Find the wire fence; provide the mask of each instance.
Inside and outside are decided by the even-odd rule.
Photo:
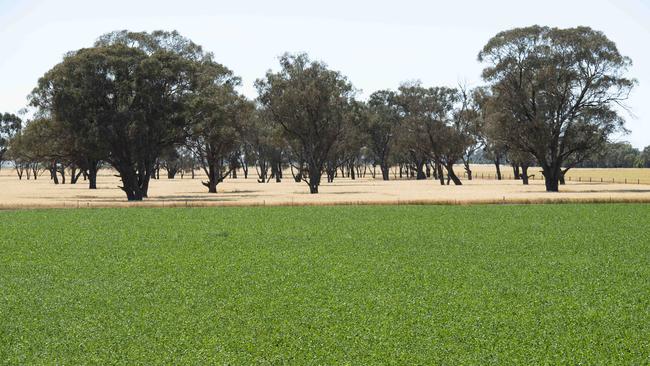
[[[608,177],[580,176],[568,175],[564,178],[566,182],[593,183],[622,184],[633,184],[637,185],[644,184],[650,184],[650,178],[645,178],[623,177],[622,178]],[[474,172],[472,174],[472,179],[498,180],[498,176],[496,173]],[[529,175],[529,180],[533,181],[536,180],[545,180],[541,172]],[[501,180],[514,180],[515,178],[514,174],[510,173],[501,173]],[[464,179],[468,179],[468,173],[463,171],[462,175]]]

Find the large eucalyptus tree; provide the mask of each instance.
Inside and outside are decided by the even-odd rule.
[[[329,69],[321,62],[311,61],[306,54],[291,55],[286,54],[280,58],[281,71],[276,72],[268,71],[265,78],[256,81],[260,101],[270,114],[273,121],[282,127],[283,135],[295,156],[306,164],[308,174],[302,178],[309,186],[310,193],[317,194],[325,164],[336,141],[341,137],[354,93],[352,85],[341,73]]]
[[[547,191],[556,191],[564,169],[569,168],[588,156],[590,151],[599,146],[614,132],[623,130],[623,120],[619,114],[621,103],[626,100],[636,81],[626,76],[626,72],[631,63],[630,59],[620,54],[615,44],[601,32],[585,27],[562,29],[537,26],[502,31],[488,41],[477,58],[488,65],[483,71],[483,78],[490,83],[495,98],[496,108],[503,117],[495,117],[502,131],[508,135],[508,144],[518,151],[532,155],[542,167]]]

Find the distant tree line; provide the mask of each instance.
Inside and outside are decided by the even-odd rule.
[[[650,147],[641,152],[624,143],[610,143],[610,137],[625,130],[618,111],[636,82],[625,75],[631,63],[603,33],[584,27],[563,29],[535,26],[504,31],[489,40],[477,58],[486,65],[483,74],[486,85],[470,89],[466,87],[427,87],[418,82],[403,83],[397,90],[378,90],[365,101],[357,100],[354,86],[344,75],[302,54],[286,54],[279,58],[280,68],[255,81],[259,97],[251,101],[236,91],[242,80],[198,45],[174,31],[139,32],[120,31],[102,35],[92,47],[70,52],[41,78],[29,98],[35,117],[25,122],[15,115],[3,114],[0,123],[0,161],[11,160],[19,178],[35,179],[45,171],[56,184],[86,179],[91,190],[97,187],[97,172],[104,166],[116,170],[128,200],[145,199],[151,179],[159,179],[162,168],[170,179],[201,170],[207,190],[216,194],[218,185],[228,177],[255,175],[259,183],[280,182],[289,170],[294,181],[307,183],[311,193],[318,193],[323,175],[329,183],[338,177],[381,176],[385,181],[394,178],[436,179],[440,184],[463,184],[454,166],[461,163],[467,179],[472,179],[471,163],[479,160],[494,163],[500,178],[500,164],[511,163],[516,178],[528,185],[529,166],[541,166],[548,191],[557,191],[567,170],[580,166],[650,166]]]

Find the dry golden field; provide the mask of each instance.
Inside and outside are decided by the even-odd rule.
[[[566,180],[574,182],[584,182],[623,183],[650,184],[650,169],[646,168],[575,168],[568,171]],[[495,179],[495,169],[494,165],[477,164],[471,166],[475,177],[486,179]],[[511,179],[513,176],[513,169],[509,166],[501,166],[502,176],[506,179]],[[528,174],[535,175],[535,179],[539,180],[543,179],[540,167],[531,167]],[[463,167],[459,165],[455,169],[461,177],[464,171]]]
[[[523,186],[520,181],[487,179],[487,174],[495,175],[493,167],[476,165],[473,171],[480,176],[482,172],[485,179],[463,180],[463,186],[440,186],[435,180],[392,180],[387,182],[370,178],[369,174],[364,178],[354,180],[338,178],[332,183],[322,182],[319,195],[310,195],[306,183],[295,183],[289,174],[281,183],[272,182],[260,185],[252,175],[247,179],[227,179],[218,186],[219,194],[208,194],[206,188],[201,185],[202,174],[198,173],[195,180],[187,177],[170,180],[161,175],[161,180],[152,180],[148,199],[143,202],[133,203],[127,202],[123,193],[118,187],[120,183],[111,171],[105,169],[99,174],[97,190],[88,190],[86,182],[82,181],[75,185],[52,184],[48,173],[44,173],[35,180],[18,180],[13,170],[5,167],[0,172],[0,208],[8,209],[23,208],[62,207],[158,206],[281,205],[376,204],[448,204],[505,203],[586,202],[650,202],[650,184],[629,184],[636,177],[650,177],[650,170],[638,169],[574,170],[575,176],[592,177],[591,184],[583,178],[580,183],[573,179],[560,189],[560,193],[546,193],[541,179],[533,180],[529,186]],[[617,182],[627,177],[628,184],[614,183],[600,183],[599,177],[616,177]],[[512,174],[510,167],[503,167],[504,176]],[[531,174],[536,171],[531,168]]]

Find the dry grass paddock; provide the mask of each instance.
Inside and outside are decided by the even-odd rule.
[[[387,182],[367,177],[355,180],[338,178],[332,183],[323,182],[318,195],[310,195],[306,183],[295,183],[290,175],[280,183],[273,182],[261,184],[252,175],[247,179],[227,179],[218,186],[219,194],[209,194],[201,184],[202,175],[197,173],[196,179],[178,177],[172,180],[162,176],[160,180],[152,180],[148,199],[138,203],[127,202],[124,194],[118,187],[120,183],[110,170],[103,170],[98,178],[98,190],[88,190],[86,182],[82,181],[75,185],[66,184],[54,185],[46,172],[36,180],[18,180],[13,170],[5,167],[0,172],[0,209],[34,208],[117,207],[144,206],[148,207],[274,205],[392,204],[465,204],[488,203],[552,203],[575,202],[650,202],[650,185],[640,184],[602,183],[592,175],[592,182],[571,180],[557,193],[546,193],[541,179],[533,180],[529,186],[522,185],[520,181],[487,179],[487,174],[494,174],[494,169],[489,166],[475,166],[474,171],[486,178],[469,181],[464,179],[462,186],[440,186],[435,180],[392,180]],[[632,181],[634,176],[650,177],[650,169],[609,169],[602,172],[603,178],[613,176]],[[575,169],[574,174],[595,174],[601,171],[591,169],[583,172]],[[510,168],[504,167],[505,176],[511,173]]]

